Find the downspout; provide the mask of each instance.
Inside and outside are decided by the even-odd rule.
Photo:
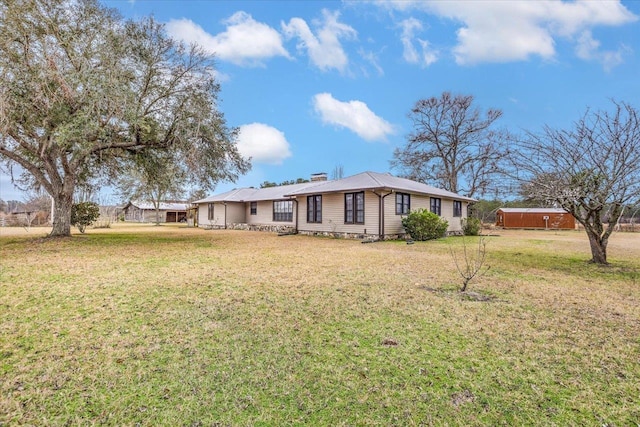
[[[296,216],[295,221],[295,232],[297,235],[298,231],[299,211],[299,205],[297,199],[298,198],[292,198],[292,200],[295,205],[295,212]]]
[[[227,227],[227,205],[226,200],[224,203],[223,201],[224,209],[224,228],[226,231]]]
[[[394,193],[393,189],[387,193],[383,195],[378,193],[374,190],[373,193],[379,197],[379,239],[382,240],[384,239],[384,199],[389,195]]]

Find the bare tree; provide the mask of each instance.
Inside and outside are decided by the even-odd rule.
[[[392,167],[401,169],[407,178],[438,186],[450,191],[472,197],[483,194],[490,190],[491,185],[498,183],[494,179],[498,172],[501,160],[505,158],[507,151],[504,146],[505,132],[493,129],[493,125],[503,115],[499,109],[489,109],[485,114],[473,105],[474,97],[470,95],[454,95],[445,91],[441,96],[418,100],[408,117],[413,121],[414,131],[409,135],[407,143],[394,151],[394,158],[391,162]]]
[[[101,6],[97,0],[0,0],[0,158],[10,170],[17,164],[26,171],[17,180],[26,187],[41,186],[53,197],[55,209],[52,236],[70,236],[71,207],[76,188],[102,175],[113,174],[122,159],[146,150],[164,151],[170,148],[181,152],[181,160],[187,163],[192,179],[211,187],[220,180],[232,180],[249,169],[249,163],[238,154],[235,142],[235,131],[228,129],[223,116],[217,108],[218,83],[214,80],[212,59],[195,46],[188,48],[169,38],[161,25],[149,18],[140,22],[126,22],[114,11]]]
[[[527,184],[522,188],[533,199],[544,200],[571,213],[584,227],[589,239],[593,263],[607,264],[607,243],[626,205],[636,203],[640,198],[640,116],[638,110],[626,103],[613,101],[613,111],[595,111],[587,110],[571,129],[559,130],[547,126],[538,134],[529,133],[519,144],[519,149],[513,153],[514,177]]]
[[[486,260],[486,241],[484,237],[480,237],[478,240],[478,245],[476,251],[468,250],[465,237],[462,237],[463,251],[460,259],[451,246],[450,247],[450,252],[459,274],[463,282],[459,292],[466,292],[469,283],[475,278],[481,276],[489,270],[489,267],[483,268]]]

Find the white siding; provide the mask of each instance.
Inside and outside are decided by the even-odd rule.
[[[365,224],[345,224],[345,193],[332,193],[322,194],[322,223],[307,223],[307,196],[299,196],[293,203],[293,222],[273,222],[273,201],[257,201],[257,213],[252,216],[250,212],[251,202],[227,202],[225,216],[225,205],[221,202],[214,202],[214,218],[212,222],[208,218],[208,203],[199,204],[198,215],[198,224],[202,227],[224,227],[226,218],[226,224],[239,223],[246,223],[252,225],[284,225],[297,226],[299,231],[379,235],[379,224],[379,196],[370,191],[365,191]],[[393,235],[405,233],[402,224],[402,215],[396,215],[396,193],[392,193],[384,198],[384,235]],[[461,231],[461,218],[467,218],[468,202],[462,202],[462,217],[453,217],[453,200],[447,199],[441,199],[441,213],[443,218],[449,222],[448,231]],[[411,194],[410,205],[411,211],[420,208],[430,210],[430,196]]]
[[[238,223],[246,223],[246,216],[245,203],[227,203],[226,220],[227,224]]]
[[[393,234],[404,233],[404,229],[402,226],[402,216],[395,213],[395,207],[396,199],[395,193],[385,198],[385,234]],[[453,217],[453,200],[441,198],[441,217],[449,222],[448,231],[453,232],[462,231],[461,219],[467,217],[468,202],[462,201],[462,217]],[[416,210],[421,208],[430,210],[430,196],[411,194],[410,203],[410,210]]]
[[[293,219],[291,222],[287,221],[273,221],[273,201],[269,200],[270,201],[257,201],[257,210],[256,215],[250,215],[250,202],[246,202],[246,223],[255,225],[257,224],[270,225],[286,225],[295,226],[296,214],[296,200],[293,201]]]
[[[331,193],[322,195],[322,223],[307,223],[307,196],[303,196],[299,198],[299,215],[298,230],[302,231],[317,232],[328,232],[362,234],[379,234],[378,220],[379,216],[379,200],[377,196],[371,192],[367,191],[365,193],[364,224],[345,224],[345,193]]]
[[[215,203],[214,206],[214,218],[212,222],[213,225],[220,226],[224,227],[226,223],[226,218],[225,205],[222,203]]]
[[[462,230],[462,219],[467,217],[468,213],[468,202],[462,200],[462,212],[460,217],[453,217],[453,200],[447,199],[442,199],[441,212],[443,218],[448,221],[449,226],[448,227],[448,232],[458,232]]]
[[[198,207],[198,223],[199,227],[213,227],[220,228],[225,227],[226,224],[237,223],[241,223],[245,222],[245,216],[244,203],[228,202],[225,204],[221,202],[214,202],[214,213],[213,218],[211,221],[208,216],[209,212],[209,203],[201,203]]]
[[[384,235],[402,234],[405,232],[401,222],[403,217],[402,215],[396,215],[396,194],[395,192],[385,197],[384,202]],[[413,211],[414,207],[415,199],[420,196],[411,195],[410,200],[410,207]]]
[[[198,215],[197,219],[198,227],[206,227],[210,226],[210,222],[208,218],[208,204],[206,203],[200,203],[202,204],[198,204]]]
[[[461,230],[460,222],[460,218],[453,217],[453,200],[443,199],[441,201],[441,217],[448,222],[448,231],[457,231]]]

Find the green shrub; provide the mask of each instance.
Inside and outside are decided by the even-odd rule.
[[[82,234],[85,232],[86,227],[94,223],[98,219],[99,215],[99,208],[98,204],[91,202],[80,202],[72,205],[71,221],[71,225],[76,226]]]
[[[469,217],[462,219],[462,228],[464,235],[469,236],[476,236],[480,234],[481,226],[481,219],[473,217]]]
[[[402,224],[408,234],[415,240],[421,241],[437,239],[445,236],[448,226],[448,222],[436,214],[424,209],[418,209],[410,212],[407,216],[402,219]]]

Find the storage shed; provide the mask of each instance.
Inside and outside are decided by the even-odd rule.
[[[187,210],[189,206],[187,203],[177,203],[161,202],[159,205],[158,218],[156,218],[156,210],[154,204],[147,202],[131,201],[123,208],[125,215],[125,221],[138,222],[157,222],[166,223],[187,222]]]
[[[569,213],[563,209],[555,208],[499,208],[496,213],[496,226],[506,228],[528,228],[551,229],[575,229],[575,218]]]

